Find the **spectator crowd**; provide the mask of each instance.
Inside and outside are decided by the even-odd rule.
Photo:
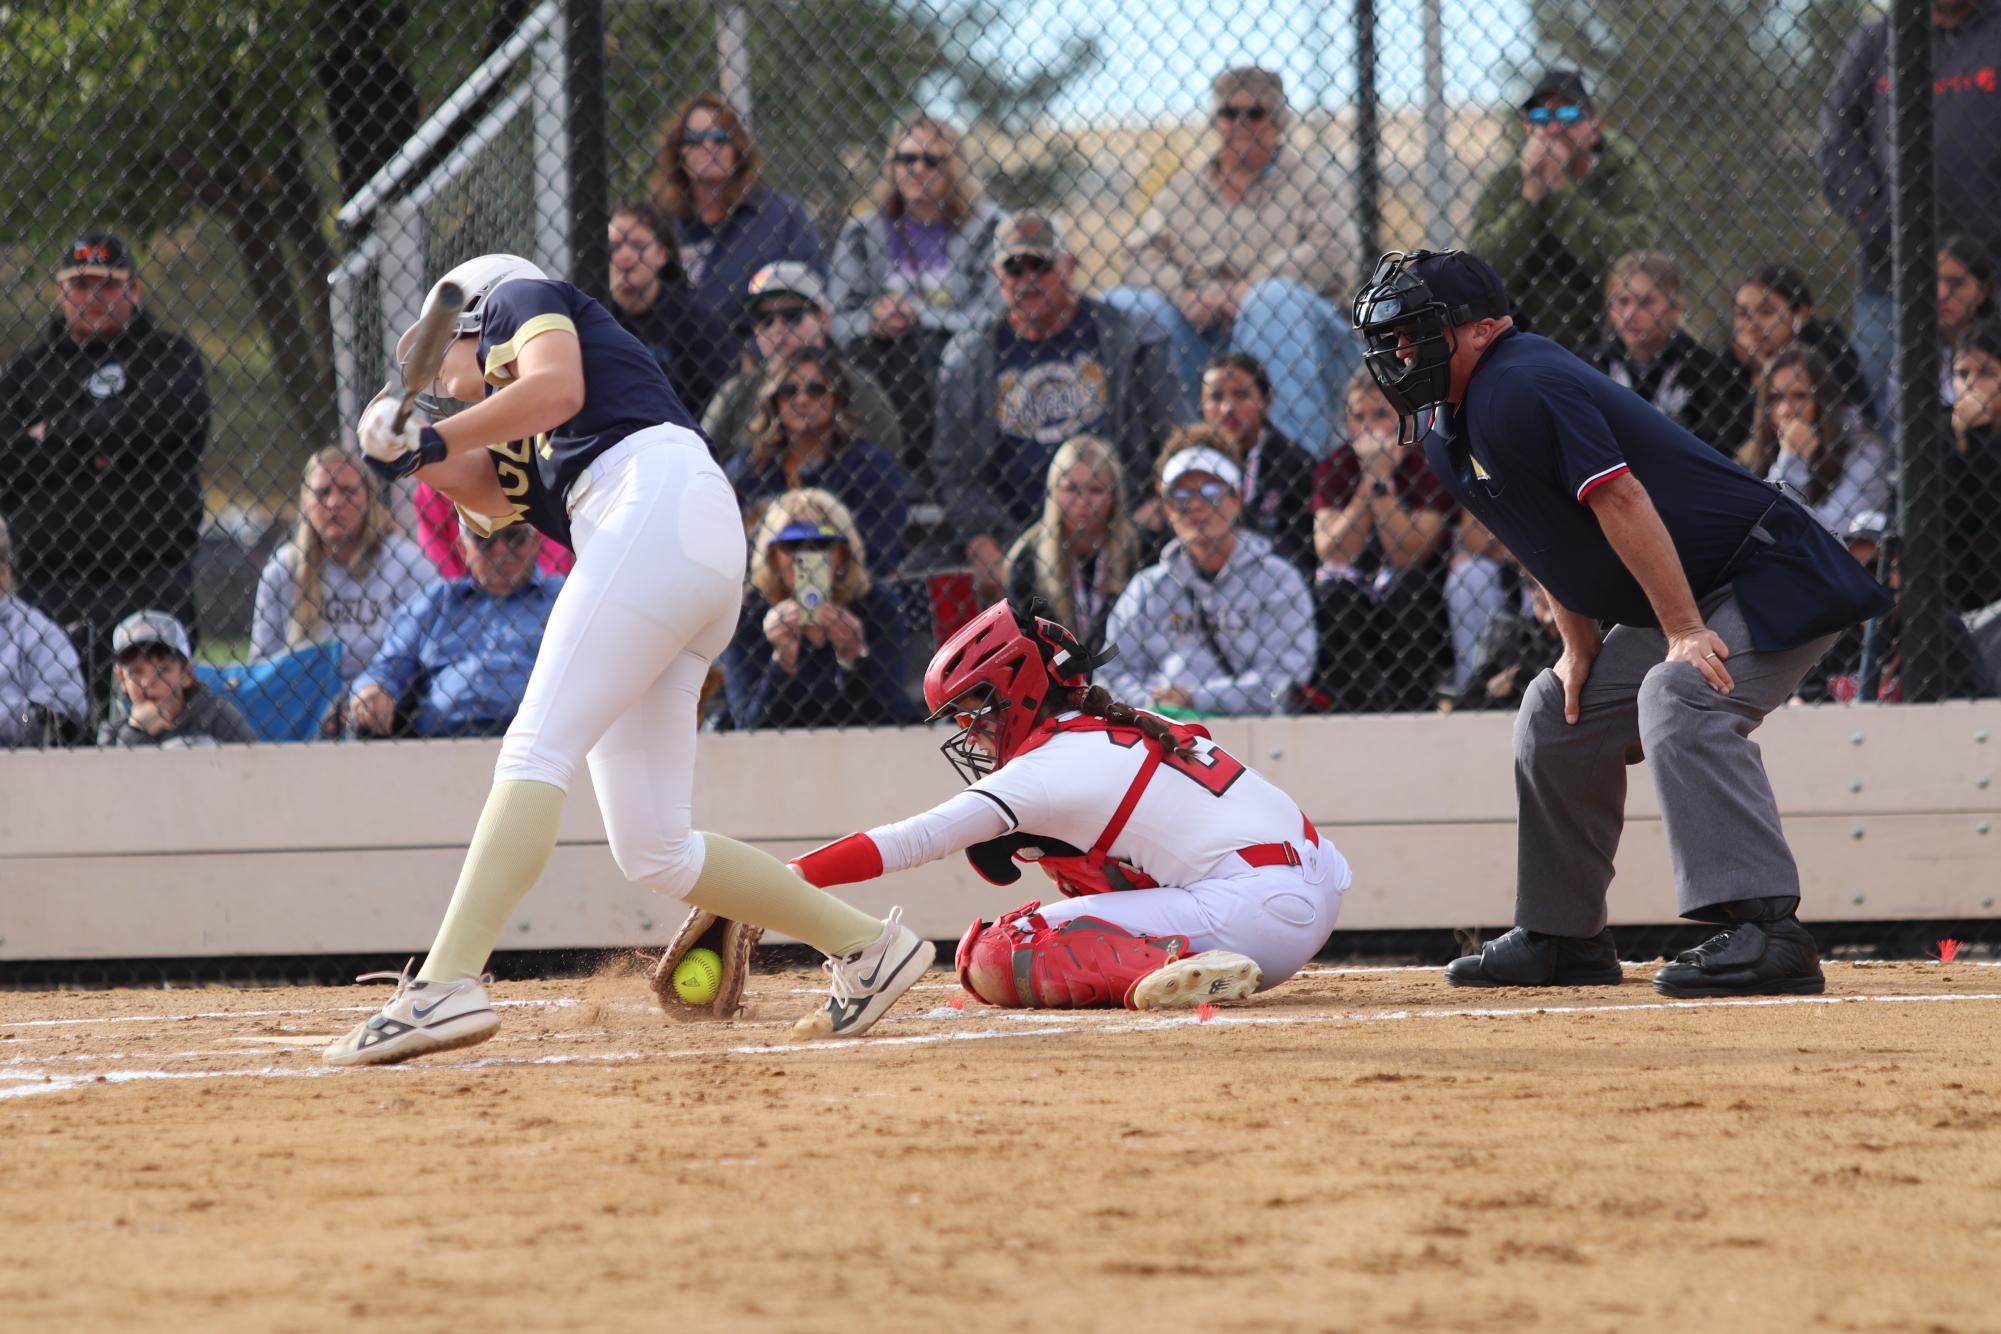
[[[1206,156],[1160,182],[1118,248],[1119,280],[1089,292],[1063,217],[996,207],[948,122],[912,115],[881,144],[880,173],[828,246],[801,201],[773,186],[747,120],[713,92],[687,99],[666,128],[648,194],[611,211],[606,289],[612,314],[655,357],[737,488],[751,545],[743,617],[705,704],[711,727],[865,726],[916,720],[915,665],[973,609],[999,596],[1042,599],[1093,650],[1119,648],[1101,679],[1121,699],[1174,716],[1513,707],[1558,651],[1550,602],[1434,479],[1361,362],[1346,306],[1365,269],[1349,193],[1334,166],[1297,144],[1281,75],[1245,66],[1213,79]],[[201,355],[147,313],[136,255],[118,235],[92,229],[60,252],[51,333],[0,369],[0,746],[207,744],[258,739],[491,736],[508,726],[570,554],[519,524],[479,538],[428,487],[391,497],[338,446],[306,459],[290,531],[261,570],[244,669],[220,674],[190,636],[209,397]],[[1818,304],[1796,256],[1772,255],[1735,278],[1718,348],[1700,342],[1689,267],[1664,232],[1660,180],[1574,68],[1545,70],[1520,106],[1513,158],[1482,182],[1463,241],[1506,279],[1519,326],[1554,339],[1755,475],[1786,488],[1900,592],[1890,327],[1887,43],[1879,21],[1855,35],[1825,96],[1819,158],[1823,195],[1856,232],[1856,298],[1849,326]],[[2001,327],[1995,309],[2001,153],[1991,72],[2001,55],[2001,3],[1940,0],[1933,6],[1939,175],[1938,396],[1947,415],[1943,578],[1951,608],[1972,615],[2001,602]],[[1801,692],[1810,700],[1899,699],[1904,691],[1896,612],[1840,642]],[[1994,678],[1964,622],[1954,621],[1949,687],[1956,694],[1991,694]],[[267,697],[287,690],[304,703],[272,711]]]

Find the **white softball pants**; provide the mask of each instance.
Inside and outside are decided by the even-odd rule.
[[[1352,879],[1348,863],[1323,833],[1317,846],[1295,841],[1302,865],[1255,868],[1240,865],[1236,873],[1183,886],[1112,892],[1046,903],[1039,913],[1052,925],[1083,916],[1096,917],[1132,932],[1149,935],[1187,935],[1192,952],[1220,949],[1245,954],[1257,962],[1263,974],[1260,990],[1267,990],[1287,980],[1319,952],[1334,928],[1342,896]]]
[[[555,603],[521,707],[502,744],[495,780],[533,780],[568,790],[580,759],[587,759],[613,856],[626,878],[678,899],[692,888],[701,870],[705,846],[690,828],[699,696],[708,667],[729,643],[738,622],[747,558],[746,540],[735,493],[697,434],[665,424],[634,434],[594,461],[568,497],[576,563]]]

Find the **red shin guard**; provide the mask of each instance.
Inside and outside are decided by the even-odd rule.
[[[1098,918],[1080,917],[1052,926],[1038,914],[1039,902],[1030,902],[990,926],[976,920],[959,945],[956,960],[962,987],[985,1003],[1006,1008],[1105,1008],[1121,1006],[1136,981],[1189,951],[1186,936],[1151,937],[1138,935]]]

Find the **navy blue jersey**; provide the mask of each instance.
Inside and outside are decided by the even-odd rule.
[[[1563,607],[1605,622],[1656,628],[1656,619],[1644,591],[1609,543],[1585,498],[1597,487],[1629,471],[1644,486],[1676,548],[1696,600],[1734,583],[1758,649],[1793,647],[1886,609],[1889,595],[1801,505],[1706,444],[1641,398],[1546,338],[1513,331],[1493,344],[1470,378],[1460,409],[1443,409],[1424,446],[1431,469],[1467,510],[1480,519]]]
[[[539,334],[554,331],[573,333],[579,340],[585,384],[585,404],[573,418],[534,440],[491,447],[498,476],[517,516],[565,546],[571,543],[565,499],[569,488],[592,460],[634,432],[665,423],[700,432],[694,418],[681,403],[654,356],[601,305],[573,285],[559,280],[515,279],[495,288],[484,303],[477,345],[477,358],[488,382],[488,396],[513,380],[513,364],[525,345]]]

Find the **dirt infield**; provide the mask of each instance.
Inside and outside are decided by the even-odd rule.
[[[954,1009],[949,975],[937,972],[869,1040],[812,1046],[783,1037],[819,975],[796,971],[755,980],[750,1018],[732,1026],[667,1023],[631,979],[499,985],[507,1026],[488,1046],[393,1070],[322,1072],[317,1049],[386,989],[0,994],[0,1317],[13,1330],[316,1330],[356,1325],[522,1329],[1469,1329],[1993,1330],[2001,1327],[2001,967],[1914,963],[1830,967],[1830,996],[1815,1002],[1667,1003],[1632,969],[1625,987],[1512,994],[1447,989],[1432,971],[1318,969],[1253,1005],[1198,1019]]]

